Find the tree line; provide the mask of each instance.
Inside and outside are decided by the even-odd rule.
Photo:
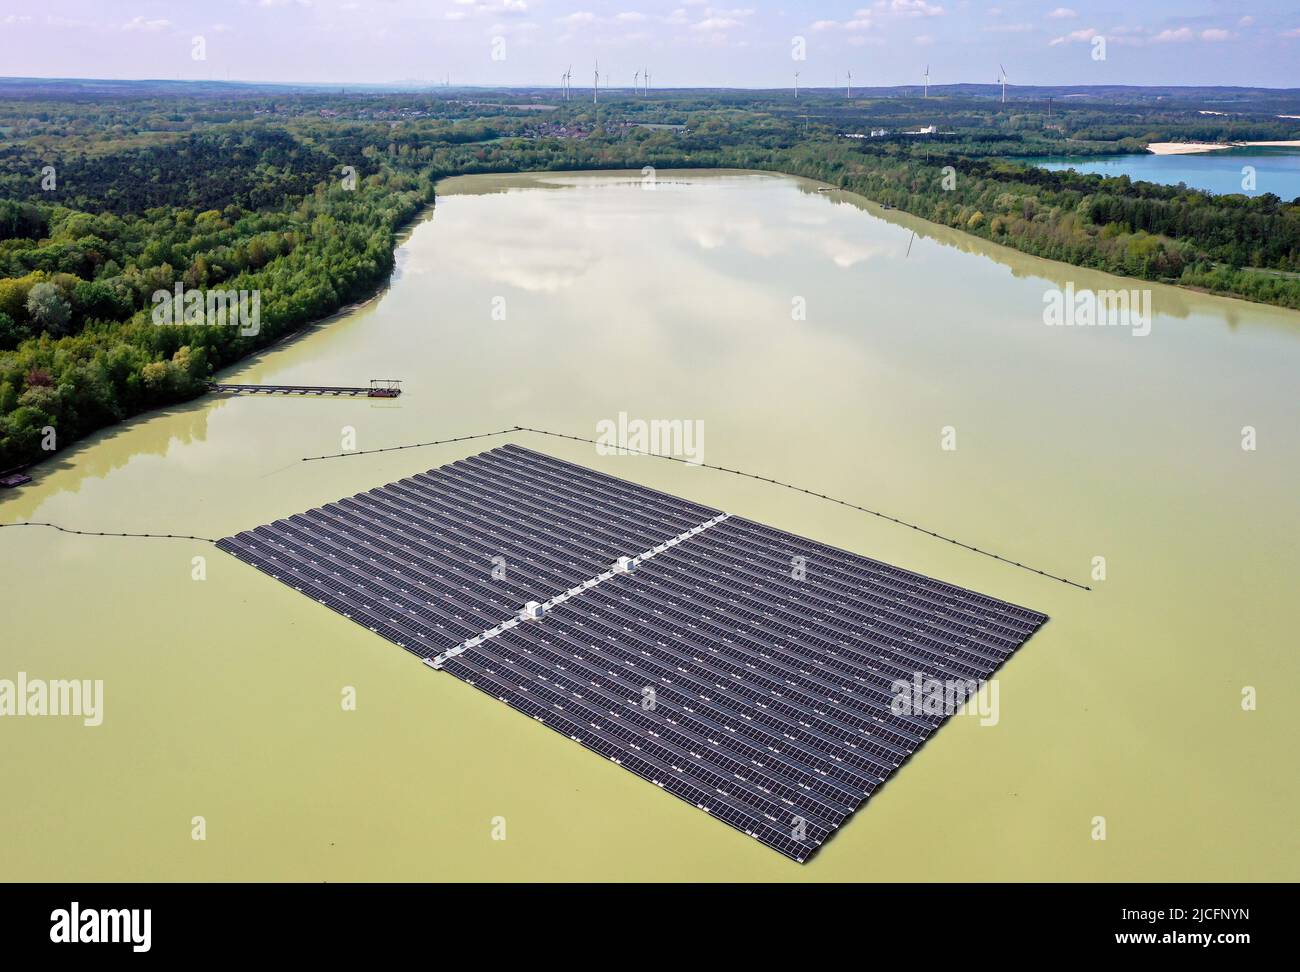
[[[1134,104],[1113,110],[1094,103],[1058,109],[1059,127],[1047,128],[1039,105],[1001,112],[987,101],[888,99],[852,103],[822,94],[797,109],[770,92],[751,96],[699,92],[642,99],[615,96],[603,104],[561,103],[550,111],[452,97],[278,93],[186,100],[153,94],[106,108],[98,101],[0,102],[0,130],[16,135],[0,146],[0,470],[42,458],[46,429],[55,429],[59,447],[134,413],[199,395],[212,372],[372,292],[390,275],[396,232],[433,199],[436,180],[456,174],[602,168],[740,167],[781,171],[829,182],[928,219],[1041,256],[1102,270],[1300,308],[1300,200],[1214,195],[1187,189],[1034,168],[1020,158],[1059,151],[1066,134],[1111,124],[1131,134],[1119,142],[1071,141],[1071,154],[1138,150],[1131,133],[1147,122],[1176,128],[1178,113]],[[261,293],[261,327],[255,335],[232,327],[156,326],[151,319],[153,293],[179,284],[188,289],[223,288]],[[932,121],[948,134],[930,138],[844,139],[843,131],[886,124]],[[58,188],[41,187],[45,165],[54,165]],[[684,131],[640,126],[640,122],[686,126]],[[549,135],[551,128],[582,132],[581,137]]]

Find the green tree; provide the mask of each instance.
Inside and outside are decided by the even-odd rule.
[[[56,336],[63,334],[71,316],[71,307],[64,298],[58,286],[47,281],[34,285],[28,295],[26,306],[31,319],[35,325]]]
[[[0,310],[0,351],[14,349],[26,337],[30,336],[26,329],[13,320],[9,314]],[[5,410],[0,406],[0,414]]]

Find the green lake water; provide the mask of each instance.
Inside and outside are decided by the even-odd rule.
[[[1296,880],[1300,875],[1295,823],[1300,777],[1295,771],[1300,473],[1300,313],[1154,286],[1149,336],[1118,328],[1057,328],[1043,324],[1044,291],[1139,285],[1020,254],[790,177],[744,173],[660,172],[653,191],[634,173],[457,178],[441,185],[439,202],[400,245],[393,282],[378,298],[228,372],[241,381],[328,384],[402,377],[406,393],[397,401],[209,398],[135,419],[68,449],[0,501],[0,522],[47,520],[82,529],[225,535],[510,441],[1043,611],[1052,619],[999,673],[999,722],[954,717],[805,866],[795,864],[204,543],[71,536],[37,528],[0,529],[1,676],[104,679],[104,725],[89,729],[73,718],[0,718],[0,877],[9,880]],[[587,436],[619,415],[704,421],[704,458],[848,499],[1095,587],[1086,593],[840,506],[731,475],[529,435],[306,463],[300,457],[339,452],[345,426],[364,449],[527,425]],[[1106,557],[1107,579],[1089,581],[1094,557]],[[191,840],[192,817],[205,817],[207,840]],[[492,818],[505,817],[507,840],[492,840]],[[1242,427],[1256,429],[1257,449],[1242,450]],[[206,557],[206,580],[192,580],[193,557]],[[344,687],[356,689],[356,711],[340,706]],[[956,451],[940,448],[945,426],[955,429]],[[1245,687],[1258,693],[1254,712],[1241,707]],[[1099,815],[1108,839],[1091,839]]]

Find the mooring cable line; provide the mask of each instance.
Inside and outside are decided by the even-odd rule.
[[[67,527],[54,523],[42,521],[20,521],[12,523],[0,523],[0,528],[11,527],[45,527],[69,534],[90,536],[166,539],[180,539],[195,540],[215,544],[215,539],[191,535],[177,534],[142,533],[82,530]]]
[[[519,426],[497,431],[470,435],[427,442],[385,447],[375,449],[361,450],[311,457],[304,457],[301,461],[315,461],[326,459],[339,458],[432,446],[507,434],[519,430]]]
[[[111,531],[80,530],[66,527],[55,523],[39,521],[22,521],[13,523],[0,523],[0,527],[11,527],[28,526],[45,527],[73,535],[163,539],[187,539],[216,544],[217,539],[181,534],[139,533]],[[465,436],[425,443],[421,443],[321,456],[304,458],[299,461],[308,461],[406,449],[464,441],[518,431],[516,427],[493,432]]]
[[[857,510],[911,529],[970,551],[1047,578],[1052,579],[1085,591],[1092,591],[1091,587],[975,546],[896,517],[835,497],[768,477],[740,470],[690,460],[680,457],[639,450],[620,445],[613,447],[621,451],[634,453],[712,469],[768,483]],[[603,444],[594,439],[527,427],[519,426],[520,430],[548,436],[569,439],[599,445]]]
[[[65,533],[84,536],[97,536],[163,539],[187,539],[216,544],[217,539],[181,534],[140,533],[108,531],[78,530],[62,526],[54,523],[37,521],[21,521],[13,523],[0,523],[0,527],[34,526],[50,528]],[[299,461],[309,461],[400,450],[451,443],[511,433],[519,430],[517,426],[508,429],[435,441],[351,452],[304,458]]]
[[[1084,591],[1092,591],[1091,587],[926,528],[906,520],[836,497],[755,473],[624,446],[616,446],[620,451],[702,467],[763,482],[859,511],[1003,563]],[[417,443],[303,458],[303,462],[404,450],[472,440],[520,431],[597,445],[602,445],[596,439],[524,426],[516,426],[508,429]],[[191,535],[80,530],[69,528],[50,522],[26,521],[0,525],[0,527],[31,526],[46,527],[73,535],[161,539],[187,539],[216,544],[215,539]]]
[[[793,484],[745,471],[632,448],[624,446],[616,446],[620,451],[673,461],[688,465],[695,465],[771,484],[859,511],[910,529],[969,551],[1046,578],[1054,580],[1084,591],[1092,591],[1091,587],[926,528],[906,520],[836,497]],[[306,458],[302,461],[326,458],[336,458],[443,444],[520,431],[598,445],[604,444],[591,438],[518,425],[513,428],[489,433],[369,450],[362,450],[326,456]]]

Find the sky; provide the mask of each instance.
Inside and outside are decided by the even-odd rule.
[[[1207,84],[1300,87],[1300,2],[1217,0],[1065,0],[573,0],[40,0],[0,0],[0,76],[311,82],[347,84],[451,80],[452,84],[555,85],[571,63],[575,87],[590,87],[595,59],[612,86],[632,86],[634,73],[648,66],[654,87],[772,87],[792,85],[795,70],[802,86],[843,86],[850,71],[855,85],[919,84],[928,64],[932,83],[995,82],[1001,63],[1012,84]]]

